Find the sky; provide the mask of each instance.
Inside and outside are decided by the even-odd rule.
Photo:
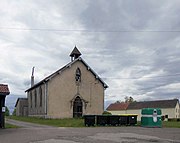
[[[30,79],[32,67],[35,66],[35,81],[36,83],[68,63],[70,59],[69,55],[75,46],[81,51],[82,57],[99,76],[107,83],[109,87],[105,92],[105,107],[116,101],[124,101],[125,96],[132,96],[136,101],[157,100],[180,98],[180,13],[180,0],[174,0],[118,0],[50,0],[20,0],[16,1],[12,0],[0,0],[0,79],[0,83],[8,84],[11,94],[7,97],[6,104],[12,112],[17,98],[26,96],[25,90],[30,87]]]

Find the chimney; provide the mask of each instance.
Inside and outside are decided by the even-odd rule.
[[[34,85],[34,69],[35,67],[32,68],[32,69],[31,82],[31,87],[35,86]]]

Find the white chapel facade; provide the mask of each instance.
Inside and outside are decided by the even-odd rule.
[[[98,115],[103,113],[104,109],[104,98],[105,90],[108,86],[90,67],[80,56],[82,55],[76,46],[70,55],[72,61],[57,71],[47,77],[38,83],[36,84],[32,84],[34,83],[33,78],[34,80],[33,73],[31,81],[32,86],[26,90],[28,101],[28,116],[35,116],[49,118],[66,118],[81,117],[88,114],[94,114]]]

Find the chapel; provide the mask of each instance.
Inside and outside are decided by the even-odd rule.
[[[109,87],[107,85],[98,75],[84,60],[81,56],[81,53],[75,45],[73,50],[70,54],[70,62],[61,68],[45,78],[38,82],[39,83],[34,84],[34,68],[31,77],[31,87],[26,90],[27,95],[28,111],[28,116],[34,116],[48,118],[76,118],[81,117],[84,115],[88,115],[92,114],[99,115],[103,113],[104,109],[104,99],[105,89]]]

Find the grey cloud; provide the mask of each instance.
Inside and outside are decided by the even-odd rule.
[[[0,43],[5,51],[5,54],[0,53],[1,57],[8,53],[9,57],[6,61],[6,72],[2,71],[0,73],[1,77],[0,81],[10,83],[13,94],[24,96],[24,91],[30,84],[31,67],[35,66],[35,73],[37,82],[49,74],[60,68],[70,61],[69,54],[75,45],[79,48],[83,55],[82,56],[85,60],[107,83],[109,87],[106,92],[106,106],[110,103],[116,100],[124,100],[124,97],[131,95],[134,99],[143,100],[159,99],[170,98],[178,95],[180,91],[169,88],[168,85],[175,83],[180,83],[179,76],[166,76],[180,73],[179,67],[180,43],[179,32],[146,32],[148,30],[156,31],[160,30],[178,30],[180,21],[179,18],[179,1],[162,0],[158,1],[154,0],[138,0],[134,1],[128,0],[115,0],[111,1],[107,0],[78,0],[74,1],[70,0],[54,0],[50,2],[46,0],[39,0],[41,1],[10,3],[6,9],[1,9],[0,16],[4,19],[0,24],[2,26],[30,28],[54,29],[65,30],[88,30],[86,31],[58,31],[32,30],[22,31],[14,30],[4,31],[0,30]],[[164,76],[160,78],[147,78],[143,79],[143,76],[158,76]],[[7,10],[12,7],[15,7],[13,15]],[[0,59],[0,68],[5,67],[3,62]],[[138,32],[138,30],[144,30],[145,32]],[[162,88],[167,86],[167,91]],[[122,32],[124,30],[127,32]]]

